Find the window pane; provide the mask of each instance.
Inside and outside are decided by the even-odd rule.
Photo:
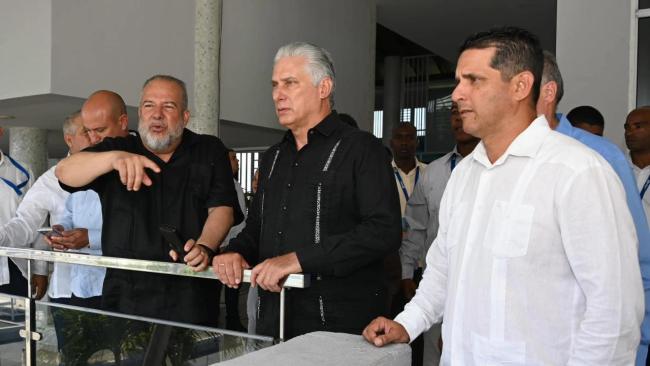
[[[383,111],[374,111],[373,134],[378,138],[382,138],[383,132]]]
[[[639,0],[639,9],[643,9],[650,8],[650,0]]]
[[[638,53],[637,76],[637,106],[650,105],[650,67],[647,66],[650,65],[650,18],[639,18],[638,37]]]

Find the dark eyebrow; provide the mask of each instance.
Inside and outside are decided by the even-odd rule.
[[[479,79],[483,79],[483,77],[481,77],[473,73],[467,73],[465,74],[461,74],[461,77],[467,79],[475,79],[473,80]]]

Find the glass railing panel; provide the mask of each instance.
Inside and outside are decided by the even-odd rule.
[[[256,337],[241,333],[211,328],[197,327],[136,317],[127,317],[113,313],[44,302],[37,302],[36,312],[45,316],[37,316],[36,330],[43,338],[36,343],[36,359],[38,365],[162,365],[209,365],[234,358],[273,345],[273,339],[266,337]]]
[[[24,303],[25,299],[20,297],[15,297],[0,293],[0,365],[5,366],[19,366],[23,365],[23,359],[25,343],[24,339],[19,336],[20,329],[24,329],[25,309]]]

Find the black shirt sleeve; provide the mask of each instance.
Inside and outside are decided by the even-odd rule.
[[[93,146],[89,146],[81,151],[85,152],[103,152],[117,150],[126,150],[128,136],[127,138],[106,138],[101,142]],[[72,193],[80,191],[93,190],[99,194],[102,190],[106,181],[111,174],[118,174],[114,171],[111,171],[96,178],[95,180],[84,186],[78,187],[72,187],[67,185],[60,181],[59,184],[63,190]]]

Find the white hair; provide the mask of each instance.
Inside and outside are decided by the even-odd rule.
[[[279,48],[274,59],[275,64],[282,58],[287,57],[303,57],[307,60],[306,68],[312,79],[312,83],[316,86],[326,77],[331,79],[332,83],[332,89],[329,96],[330,108],[334,106],[335,73],[334,66],[332,58],[329,52],[322,48],[312,44],[304,42],[293,42]]]

